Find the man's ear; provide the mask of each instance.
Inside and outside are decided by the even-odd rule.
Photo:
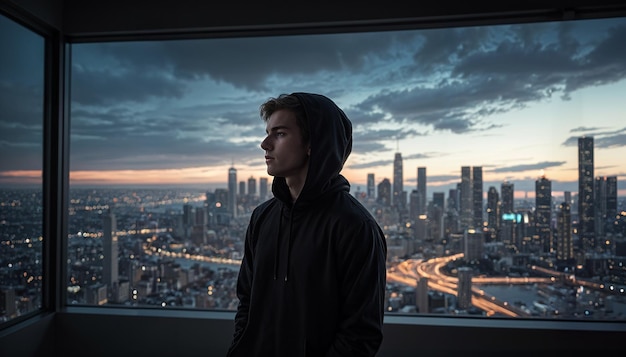
[[[309,146],[307,151],[307,155],[310,156],[311,154],[311,147]]]

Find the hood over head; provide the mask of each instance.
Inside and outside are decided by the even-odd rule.
[[[352,149],[352,124],[344,112],[329,98],[320,94],[296,92],[291,94],[297,97],[302,105],[309,124],[310,140],[310,152],[308,174],[298,201],[308,201],[317,197],[328,189],[338,177]],[[284,178],[275,176],[272,189],[275,196],[285,202],[290,200],[289,192]]]

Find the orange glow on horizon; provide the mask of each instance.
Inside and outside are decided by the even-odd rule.
[[[112,185],[119,186],[128,185],[139,186],[143,185],[150,186],[156,185],[171,186],[183,185],[218,186],[226,188],[228,179],[228,171],[230,164],[221,166],[199,167],[176,169],[121,170],[77,171],[70,171],[70,185],[94,185],[98,186],[105,185]],[[342,172],[355,190],[359,185],[361,190],[365,189],[367,173],[374,173],[377,184],[384,178],[392,180],[392,172],[385,167],[353,170],[346,167]],[[42,170],[16,170],[0,172],[0,184],[42,184]],[[273,178],[267,174],[266,169],[255,169],[240,167],[236,165],[238,182],[245,181],[250,177],[256,178],[258,183],[259,179],[263,177],[267,178],[270,185]],[[516,189],[514,194],[516,199],[534,199],[535,191],[524,191]],[[434,188],[452,183],[452,182],[429,183],[430,188]],[[559,197],[563,195],[563,190],[553,190],[553,196]],[[622,189],[617,191],[620,197],[626,196],[626,189]],[[405,183],[406,188],[412,187],[412,183]],[[505,180],[514,183],[516,179],[509,179]],[[572,191],[573,196],[578,192]]]

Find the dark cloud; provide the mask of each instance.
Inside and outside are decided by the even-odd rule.
[[[434,129],[461,133],[500,127],[484,120],[492,115],[527,106],[531,102],[550,100],[554,94],[559,93],[567,99],[572,92],[583,88],[617,82],[626,77],[626,62],[622,61],[626,47],[617,43],[626,43],[626,25],[615,26],[600,36],[595,30],[592,39],[580,39],[581,33],[575,33],[576,27],[569,24],[557,23],[532,26],[496,26],[488,28],[473,28],[424,32],[423,46],[415,48],[416,69],[433,60],[437,60],[438,66],[429,68],[438,71],[441,79],[437,85],[425,84],[401,90],[387,90],[371,96],[357,106],[363,111],[381,109],[399,122],[406,120],[430,126]],[[555,34],[551,39],[546,36],[546,29]]]
[[[587,136],[592,136],[594,139],[594,148],[601,149],[606,149],[626,146],[626,128],[621,129],[612,131],[598,131],[597,129],[591,130],[590,129],[591,133],[585,130]],[[578,145],[578,140],[580,136],[571,136],[564,141],[561,145],[567,147],[574,147]],[[584,131],[582,130],[576,130],[579,131]]]
[[[530,164],[525,164],[515,165],[504,167],[500,167],[491,169],[488,171],[495,173],[499,173],[532,171],[536,171],[546,169],[552,167],[558,167],[563,165],[567,162],[563,161],[557,161],[551,162],[542,162]]]
[[[586,133],[593,132],[598,130],[602,128],[592,127],[576,127],[578,128],[574,128],[570,129],[570,132],[573,133],[577,132]]]
[[[256,165],[260,154],[259,143],[264,135],[264,123],[259,119],[258,105],[270,96],[298,90],[318,91],[345,101],[345,111],[354,123],[354,152],[365,155],[372,152],[392,151],[396,140],[419,137],[437,131],[461,134],[487,131],[507,125],[496,120],[494,115],[525,107],[532,103],[567,99],[573,91],[623,80],[626,76],[626,27],[620,19],[598,21],[567,22],[370,33],[234,38],[195,40],[76,44],[72,45],[71,101],[71,170],[166,168],[215,165],[235,160]],[[30,78],[23,66],[31,64],[33,49],[14,60],[2,55],[0,70],[0,103],[5,111],[0,118],[0,141],[3,158],[1,168],[40,167],[41,144],[41,82],[12,82],[11,72]],[[576,128],[571,131],[595,135],[598,148],[622,146],[625,140],[623,131],[601,132],[606,128]],[[354,168],[390,164],[391,160],[355,164]],[[494,169],[514,173],[525,165]],[[564,141],[565,146],[576,145],[576,136]],[[43,46],[36,45],[39,57],[43,59]],[[563,162],[544,162],[535,165],[557,165]],[[0,43],[12,38],[0,33]],[[11,160],[3,157],[22,157],[27,159]]]

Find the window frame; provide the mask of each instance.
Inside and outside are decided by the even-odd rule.
[[[234,319],[235,312],[169,310],[133,308],[75,307],[66,305],[67,218],[69,193],[69,131],[68,102],[70,97],[68,61],[72,44],[114,41],[138,41],[256,36],[334,33],[361,31],[375,31],[505,24],[618,17],[626,16],[626,11],[604,11],[577,14],[573,11],[555,12],[550,11],[488,16],[475,15],[458,18],[424,19],[412,19],[408,21],[366,21],[350,24],[343,23],[311,24],[287,26],[274,25],[251,29],[203,29],[183,31],[172,30],[148,31],[133,31],[114,33],[64,35],[61,31],[21,8],[2,2],[0,6],[0,14],[16,21],[44,37],[45,51],[43,166],[42,178],[43,200],[43,212],[44,260],[42,268],[44,283],[41,309],[36,312],[0,325],[0,331],[19,322],[60,312],[71,314],[103,314],[112,315],[181,318]],[[612,331],[626,331],[625,322],[504,319],[436,316],[417,316],[398,314],[385,314],[385,324],[507,328]]]

